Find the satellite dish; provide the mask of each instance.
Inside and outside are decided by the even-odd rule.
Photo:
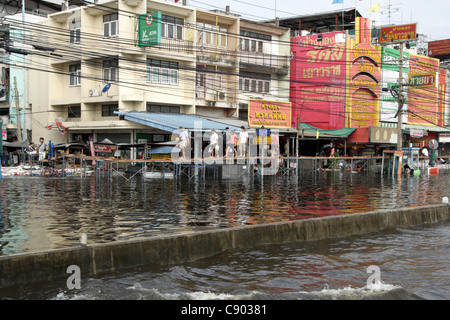
[[[108,84],[103,87],[102,92],[105,93],[110,89],[111,85],[109,82]]]

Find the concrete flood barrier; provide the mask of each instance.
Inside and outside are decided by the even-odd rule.
[[[247,248],[257,245],[288,243],[339,238],[376,232],[391,227],[409,227],[432,223],[443,222],[450,219],[450,205],[437,205],[393,210],[384,210],[369,212],[309,219],[261,225],[239,227],[180,235],[155,237],[139,240],[115,242],[104,244],[97,244],[57,250],[19,254],[0,257],[0,288],[16,285],[59,280],[64,284],[70,274],[66,272],[68,267],[74,265],[80,268],[81,278],[88,276],[94,276],[113,271],[150,264],[163,265],[170,265],[192,261],[212,256],[228,250]]]

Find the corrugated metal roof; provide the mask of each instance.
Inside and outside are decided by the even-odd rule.
[[[115,114],[124,116],[124,119],[130,121],[138,123],[165,131],[170,132],[177,132],[180,126],[181,126],[191,131],[205,131],[213,129],[220,130],[225,130],[226,126],[231,129],[238,130],[241,128],[230,125],[213,121],[206,119],[185,114],[171,113],[162,113],[140,112],[135,111],[129,112],[117,112],[116,110]]]

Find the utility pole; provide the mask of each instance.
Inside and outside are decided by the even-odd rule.
[[[22,134],[22,130],[20,116],[19,96],[19,95],[17,87],[17,81],[16,77],[14,77],[15,95],[16,112],[17,130],[17,135],[19,142],[23,141]]]
[[[400,44],[400,49],[399,70],[399,81],[398,102],[398,110],[397,115],[398,119],[397,128],[397,136],[398,134],[397,143],[397,151],[402,151],[402,128],[403,112],[402,112],[404,100],[403,91],[403,49],[404,45],[402,41]]]

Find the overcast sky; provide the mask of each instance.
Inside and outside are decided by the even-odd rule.
[[[345,4],[332,4],[333,0],[260,0],[256,1],[246,0],[187,0],[187,4],[194,7],[211,10],[216,9],[220,9],[224,10],[228,4],[232,13],[240,14],[243,18],[254,20],[262,20],[273,19],[277,16],[281,17],[285,17],[339,10],[356,7],[362,16],[374,19],[376,25],[418,23],[418,33],[428,35],[428,41],[450,39],[450,0],[444,0],[343,0]],[[380,13],[372,13],[367,11],[368,8],[380,3]]]

